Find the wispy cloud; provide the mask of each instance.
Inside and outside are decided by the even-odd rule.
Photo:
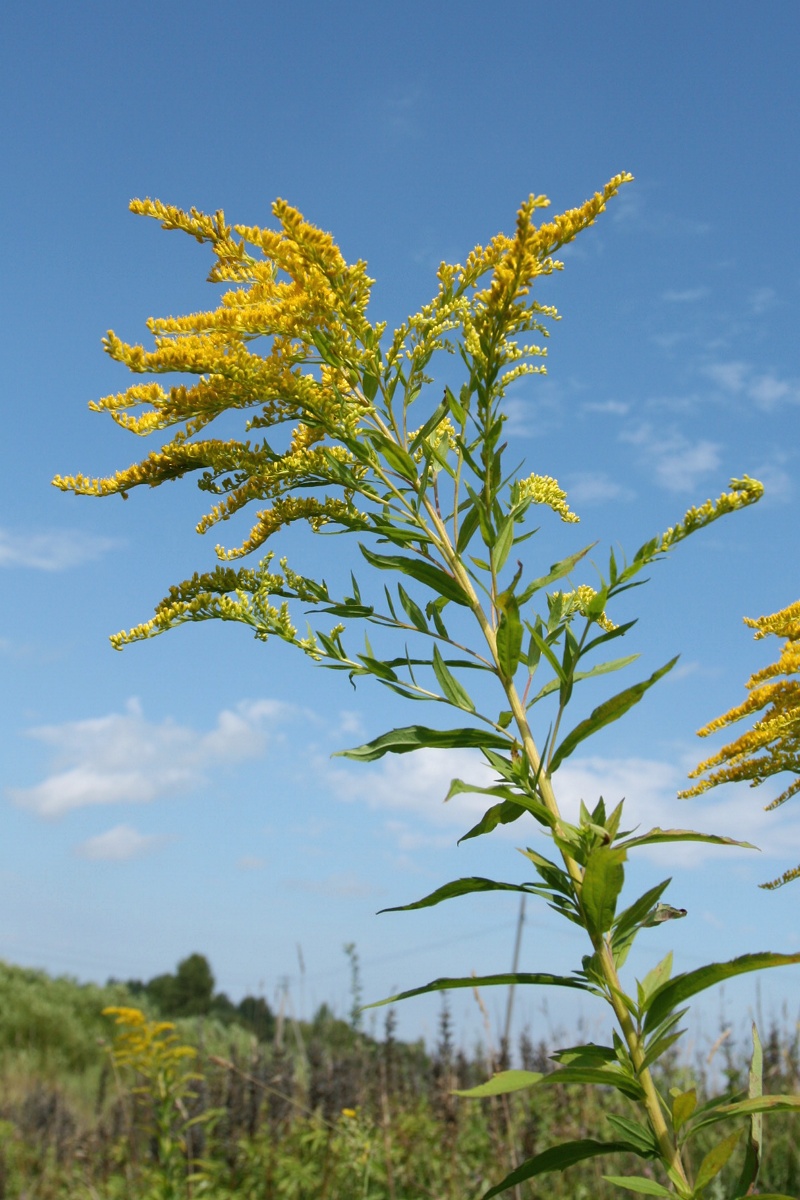
[[[784,860],[800,853],[800,812],[788,818],[765,812],[750,788],[727,788],[692,801],[677,800],[677,791],[689,785],[684,765],[652,759],[589,757],[568,762],[557,772],[557,791],[562,810],[567,819],[577,819],[581,799],[592,808],[602,794],[610,807],[625,799],[625,827],[637,827],[643,832],[656,826],[667,829],[684,828],[728,836],[757,845],[764,856]],[[437,847],[464,834],[477,821],[492,802],[490,797],[474,794],[460,794],[446,804],[441,803],[454,776],[485,786],[492,778],[492,771],[478,756],[465,751],[431,751],[416,752],[409,762],[389,757],[378,767],[357,772],[331,770],[331,784],[339,799],[362,803],[386,815],[386,829],[400,851]],[[688,867],[722,855],[755,856],[751,850],[694,843],[643,846],[637,853],[674,866]],[[520,830],[514,823],[497,829],[493,836],[519,841]]]
[[[630,409],[630,405],[621,401],[611,399],[606,401],[592,401],[586,402],[581,405],[581,410],[590,413],[595,413],[603,415],[617,415],[622,416],[627,415]]]
[[[83,807],[127,803],[147,803],[176,792],[194,789],[205,781],[207,771],[226,763],[233,763],[262,755],[274,733],[275,722],[293,711],[291,707],[275,700],[242,701],[235,709],[220,711],[215,727],[205,732],[167,719],[157,724],[146,719],[137,700],[130,700],[124,712],[30,729],[28,735],[50,749],[53,760],[50,774],[40,783],[29,788],[9,789],[12,800],[18,805],[44,817],[56,817]]]
[[[764,411],[771,411],[783,404],[800,404],[800,380],[782,377],[772,370],[758,371],[750,364],[740,360],[710,362],[702,368],[703,374],[730,395],[740,396],[753,402],[756,407]]]
[[[136,829],[129,825],[121,824],[88,839],[77,847],[76,852],[80,857],[95,861],[106,861],[121,862],[141,857],[164,844],[167,839],[162,836],[140,834]]]
[[[17,567],[55,572],[69,569],[97,559],[120,544],[117,540],[89,534],[74,530],[52,531],[28,534],[14,533],[0,528],[0,567]]]
[[[668,290],[663,294],[662,299],[670,303],[695,303],[705,298],[709,295],[710,289],[707,287],[702,286],[683,290]]]
[[[686,492],[694,490],[704,477],[716,471],[720,464],[720,445],[703,438],[693,442],[680,431],[655,430],[650,424],[643,424],[637,428],[623,432],[620,438],[638,448],[642,456],[642,465],[651,469],[657,482],[669,491]]]
[[[370,882],[359,879],[355,874],[349,873],[331,875],[323,878],[286,880],[286,886],[290,889],[333,899],[361,898],[376,895],[378,890]]]
[[[628,500],[634,497],[634,491],[602,472],[587,472],[570,477],[567,490],[569,501],[578,509],[615,500]]]

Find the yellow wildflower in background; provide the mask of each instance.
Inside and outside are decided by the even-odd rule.
[[[719,784],[747,780],[753,788],[775,775],[788,771],[798,777],[765,809],[772,810],[800,791],[800,680],[794,677],[800,675],[800,600],[772,615],[753,619],[745,618],[745,624],[756,630],[755,639],[761,639],[771,634],[786,639],[777,661],[753,674],[745,685],[750,693],[746,700],[700,730],[699,736],[706,737],[753,714],[763,712],[751,729],[697,766],[690,774],[690,778],[705,777],[695,786],[680,793],[682,797],[696,796]],[[784,873],[781,878],[763,886],[771,889],[800,876],[799,866]]]

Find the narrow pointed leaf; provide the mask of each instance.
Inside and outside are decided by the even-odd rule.
[[[593,547],[593,543],[571,556],[552,565],[548,574],[531,582],[519,597],[520,605],[528,601],[537,591],[551,583],[569,574]]]
[[[463,988],[478,988],[490,986],[555,986],[571,988],[578,990],[588,990],[585,982],[577,978],[544,973],[509,973],[486,976],[476,976],[452,978],[441,978],[423,986],[403,992],[365,1006],[367,1008],[379,1007],[402,1000],[437,991],[445,991]]]
[[[510,1188],[539,1175],[565,1170],[576,1163],[598,1156],[617,1153],[639,1153],[633,1144],[621,1141],[601,1142],[590,1139],[583,1139],[564,1143],[549,1149],[529,1159],[499,1183],[484,1193],[482,1200],[490,1200]],[[664,1195],[671,1195],[665,1191]]]
[[[447,700],[456,707],[469,712],[475,712],[475,705],[466,690],[450,671],[436,645],[434,645],[432,665],[435,676]]]
[[[487,1082],[470,1089],[460,1089],[454,1090],[453,1094],[466,1098],[482,1098],[512,1093],[518,1091],[531,1088],[546,1077],[540,1072],[533,1072],[522,1070],[507,1070],[496,1074]]]
[[[433,906],[453,897],[479,892],[498,891],[511,891],[535,894],[536,890],[535,885],[524,885],[500,882],[481,877],[465,877],[442,886],[420,900],[401,906],[395,906],[379,910],[380,913],[406,911]]]
[[[719,1144],[706,1154],[699,1167],[695,1179],[695,1187],[698,1192],[707,1186],[719,1173],[727,1163],[737,1146],[743,1130],[738,1130],[722,1140]]]
[[[655,991],[648,1002],[645,1030],[652,1028],[665,1019],[674,1008],[688,998],[729,978],[752,971],[800,963],[800,952],[788,955],[768,952],[761,952],[742,956],[724,963],[709,964],[694,971],[682,974]]]
[[[675,1193],[657,1182],[646,1177],[632,1176],[617,1176],[603,1175],[604,1180],[624,1189],[640,1194],[661,1197],[669,1197],[674,1200]]]
[[[478,823],[459,839],[459,844],[466,840],[492,832],[498,825],[510,823],[520,818],[526,810],[521,805],[509,800],[504,800],[502,803],[492,806],[484,815]]]
[[[625,850],[602,846],[592,852],[586,865],[581,892],[581,901],[587,920],[589,931],[595,934],[605,934],[611,927],[614,920],[616,904],[624,882],[624,868]]]
[[[677,656],[645,680],[623,691],[594,709],[590,717],[578,724],[557,748],[550,766],[551,773],[566,759],[583,740],[607,725],[617,720],[639,702],[645,693],[673,667],[677,661]]]
[[[334,755],[358,761],[373,761],[389,753],[401,754],[424,748],[507,748],[508,741],[487,730],[464,728],[448,730],[436,730],[417,725],[392,730],[361,746],[338,752]]]
[[[645,834],[628,839],[618,845],[628,849],[635,846],[672,842],[701,842],[720,845],[735,846],[757,850],[759,848],[748,842],[741,841],[718,835],[708,834],[691,830],[677,829],[666,830],[656,827]]]
[[[469,606],[469,600],[457,581],[434,564],[421,559],[412,558],[402,555],[387,555],[377,554],[360,543],[360,550],[369,563],[379,569],[398,571],[418,580],[447,599],[464,606]]]
[[[508,679],[512,679],[516,671],[520,661],[522,651],[523,627],[520,619],[518,603],[514,597],[510,595],[505,602],[496,633],[496,641],[499,664],[504,676]]]

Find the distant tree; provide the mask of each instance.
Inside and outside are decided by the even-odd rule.
[[[206,1014],[211,1010],[214,993],[215,979],[210,965],[205,955],[194,953],[179,962],[175,976],[173,1016],[192,1016]]]
[[[273,1037],[275,1029],[275,1017],[264,998],[248,995],[242,999],[235,1011],[240,1024],[245,1025],[260,1041],[268,1041]]]

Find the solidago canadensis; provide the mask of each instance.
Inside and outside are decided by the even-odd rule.
[[[800,682],[796,677],[800,672],[800,600],[772,615],[753,619],[745,617],[745,624],[756,630],[756,640],[772,635],[785,639],[778,661],[754,673],[745,685],[750,693],[747,699],[701,729],[698,736],[706,737],[756,713],[761,713],[753,727],[697,766],[690,777],[695,778],[705,775],[695,786],[680,793],[684,797],[692,797],[722,783],[748,780],[753,788],[777,774],[790,773],[797,777],[779,796],[766,806],[768,810],[775,809],[800,791]],[[800,876],[799,866],[786,871],[779,879],[760,885],[771,890]]]
[[[800,955],[753,954],[671,977],[671,954],[627,991],[620,975],[636,935],[684,912],[661,901],[670,881],[662,881],[620,909],[627,855],[641,845],[694,840],[731,845],[731,838],[678,829],[623,832],[622,803],[582,805],[577,824],[564,819],[557,797],[557,768],[593,733],[623,716],[676,661],[612,696],[567,730],[565,713],[580,681],[625,668],[637,655],[597,661],[597,653],[632,628],[613,619],[612,603],[649,564],[710,523],[759,499],[763,488],[746,475],[620,563],[613,552],[591,583],[576,578],[590,546],[549,565],[536,562],[526,525],[532,509],[571,524],[577,520],[558,481],[544,473],[519,474],[504,467],[504,396],[512,381],[544,371],[544,343],[557,311],[533,298],[535,280],[561,269],[557,251],[593,224],[630,176],[620,173],[584,204],[536,225],[547,199],[533,195],[520,206],[512,235],[498,234],[459,264],[441,264],[434,298],[391,333],[366,317],[371,285],[364,263],[347,264],[335,242],[282,200],[272,206],[278,229],[226,224],[223,213],[185,212],[157,201],[134,201],[132,209],[208,244],[215,256],[209,279],[225,289],[215,310],[150,321],[151,349],[107,335],[106,352],[146,380],[91,405],[137,435],[166,434],[162,447],[108,478],[57,477],[55,486],[84,495],[121,495],[193,473],[211,506],[197,527],[202,534],[255,505],[248,534],[232,546],[216,546],[221,565],[172,587],[151,619],[111,638],[116,649],[190,621],[217,618],[246,624],[260,641],[279,636],[325,666],[376,681],[401,697],[449,706],[459,724],[445,729],[417,724],[393,729],[344,754],[361,762],[429,747],[476,749],[495,772],[489,788],[454,779],[448,795],[469,791],[486,795],[488,808],[468,839],[523,818],[538,845],[523,850],[531,878],[519,884],[472,877],[453,881],[405,908],[419,908],[474,892],[505,890],[539,897],[586,933],[586,955],[571,976],[537,971],[436,981],[403,994],[507,984],[576,988],[605,1000],[616,1025],[610,1043],[559,1050],[552,1074],[504,1071],[471,1095],[489,1095],[559,1083],[617,1088],[632,1104],[633,1118],[608,1117],[607,1139],[584,1138],[541,1151],[486,1193],[487,1199],[523,1181],[595,1155],[633,1154],[645,1162],[643,1175],[607,1176],[613,1187],[659,1196],[700,1197],[720,1172],[733,1172],[739,1133],[726,1137],[697,1164],[691,1155],[696,1131],[737,1115],[748,1123],[745,1152],[732,1177],[730,1196],[746,1196],[759,1173],[761,1112],[800,1105],[794,1097],[761,1097],[760,1046],[755,1032],[750,1094],[701,1106],[693,1089],[661,1096],[650,1068],[675,1041],[687,998],[734,974],[799,961]],[[372,586],[340,594],[269,552],[253,567],[229,565],[271,543],[299,520],[316,532],[354,534]],[[243,421],[243,439],[211,436],[211,424],[220,415]],[[433,384],[433,366],[444,354],[454,356],[455,387]],[[360,650],[345,638],[369,625],[395,646],[388,653],[365,637]],[[162,386],[157,377],[178,372],[191,377],[185,385]],[[300,632],[300,611],[315,620]]]

